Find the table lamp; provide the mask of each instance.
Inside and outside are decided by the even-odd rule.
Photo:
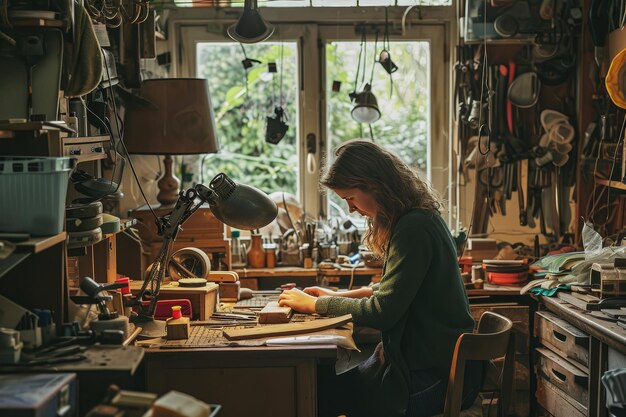
[[[157,219],[158,232],[163,238],[163,243],[157,256],[145,278],[138,296],[134,299],[130,306],[137,306],[137,315],[131,317],[131,321],[142,328],[141,336],[148,337],[161,337],[165,335],[165,322],[153,319],[160,290],[160,286],[165,276],[171,255],[173,244],[177,234],[183,224],[202,204],[207,203],[214,216],[224,223],[234,228],[248,230],[257,229],[266,225],[274,220],[278,211],[277,205],[267,194],[253,187],[235,182],[224,174],[220,173],[213,178],[208,186],[201,184],[180,193],[173,209],[170,213]]]
[[[219,147],[216,135],[216,128],[206,79],[178,78],[165,78],[144,80],[138,93],[142,100],[128,104],[125,115],[124,141],[130,154],[151,154],[164,155],[164,174],[158,182],[159,192],[156,199],[164,206],[171,206],[178,200],[180,182],[172,173],[172,155],[216,153]]]

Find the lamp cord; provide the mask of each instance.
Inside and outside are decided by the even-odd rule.
[[[387,51],[389,58],[390,61],[391,59],[390,49],[389,32],[388,9],[388,7],[385,7],[385,22],[383,42],[383,49]],[[393,85],[392,72],[389,72],[390,84],[390,98],[392,97],[393,93]]]
[[[370,86],[371,86],[373,82],[374,70],[376,62],[376,61],[374,58],[372,61],[372,65],[370,77]],[[376,52],[377,48],[377,44],[378,40],[379,32],[380,31],[376,30],[375,36],[374,51],[374,55]]]
[[[282,39],[281,39],[280,60],[280,105],[282,108],[284,99],[283,92],[283,72],[284,74],[283,62],[284,44]]]
[[[354,92],[356,93],[358,89],[358,84],[359,74],[361,66],[361,63],[363,51],[363,47],[365,39],[365,32],[363,28],[362,31],[360,46],[357,64],[357,68],[354,85]]]
[[[247,68],[244,67],[244,74],[246,93],[246,97],[250,96],[249,95],[248,86],[248,72]],[[240,41],[239,44],[244,56],[244,61],[247,61],[248,59],[244,46]]]
[[[115,95],[111,89],[111,97],[115,118],[116,129],[118,134],[119,140],[119,144],[121,144],[125,155],[130,167],[141,194],[142,195],[147,206],[158,225],[159,218],[154,211],[148,201],[140,182],[129,153],[126,147],[123,136],[123,128],[121,129],[118,117],[118,113],[116,104]],[[105,66],[109,80],[110,82],[110,76],[108,72],[108,65]],[[104,56],[104,48],[101,48]],[[113,147],[117,150],[117,146]]]

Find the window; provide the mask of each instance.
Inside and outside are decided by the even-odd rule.
[[[298,156],[296,144],[297,130],[297,111],[298,107],[296,91],[297,48],[295,42],[263,43],[244,46],[233,42],[197,42],[196,47],[196,76],[208,80],[221,149],[218,154],[207,155],[202,167],[202,176],[210,178],[217,172],[223,172],[240,182],[254,186],[267,192],[284,191],[297,196]],[[266,120],[268,116],[287,124],[288,128],[283,138],[276,144],[266,142]],[[281,108],[284,116],[279,118],[276,113]],[[250,67],[246,69],[242,63],[245,59]],[[273,132],[272,137],[277,138],[278,132]]]
[[[327,44],[326,53],[326,91],[328,96],[327,117],[329,121],[327,132],[330,152],[341,143],[354,138],[371,138],[382,146],[392,150],[400,156],[424,178],[428,177],[428,143],[430,123],[430,45],[427,41],[391,42],[388,51],[398,69],[390,75],[377,60],[380,53],[384,48],[381,42],[367,42],[361,47],[361,42],[332,42]],[[364,83],[370,83],[382,115],[379,120],[370,125],[358,123],[351,118],[351,111],[354,105],[347,93],[354,91],[362,91]],[[348,212],[347,204],[333,193],[329,193],[329,202],[332,207],[339,207]],[[341,82],[340,92],[333,91],[333,83]],[[359,68],[359,54],[362,64]],[[358,72],[359,79],[355,81]]]
[[[191,8],[175,10],[169,17],[169,31],[176,34],[173,46],[173,66],[176,76],[206,77],[209,81],[223,153],[206,156],[204,166],[205,178],[223,170],[237,181],[250,183],[268,192],[280,189],[295,194],[309,215],[316,218],[334,214],[329,208],[330,195],[320,195],[319,178],[321,166],[337,143],[356,137],[370,137],[369,126],[355,123],[349,114],[352,104],[348,95],[354,88],[355,73],[361,36],[355,23],[364,21],[381,32],[375,54],[373,36],[368,34],[366,70],[363,81],[369,81],[374,66],[373,88],[383,115],[372,127],[374,139],[391,148],[429,179],[440,193],[445,194],[449,185],[449,125],[448,110],[450,45],[445,40],[451,38],[454,12],[452,7],[433,9],[432,15],[414,10],[401,28],[398,24],[409,7],[388,8],[389,21],[393,23],[389,32],[389,47],[393,61],[400,67],[392,76],[394,90],[390,98],[390,77],[374,59],[382,48],[385,8],[308,7],[291,9],[267,7],[262,9],[263,17],[274,25],[275,31],[269,41],[244,46],[246,56],[263,62],[248,69],[248,92],[246,96],[241,60],[245,58],[241,46],[226,36],[226,29],[239,13],[236,9],[203,9],[202,18]],[[264,142],[266,116],[271,115],[279,84],[278,76],[267,73],[267,61],[279,62],[281,48],[283,52],[283,104],[289,117],[288,135],[275,147]],[[339,94],[332,92],[331,85],[337,78],[342,84]],[[416,16],[429,18],[429,25],[420,25]]]

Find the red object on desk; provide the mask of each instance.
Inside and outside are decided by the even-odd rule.
[[[124,283],[128,284],[124,287],[122,287],[120,288],[121,294],[130,294],[131,292],[130,285],[129,281],[130,281],[129,277],[120,277],[115,280],[116,283]]]
[[[487,272],[488,282],[495,285],[517,285],[525,283],[528,279],[528,271],[523,272]]]
[[[187,299],[173,299],[171,300],[161,300],[157,301],[156,307],[154,315],[154,319],[159,320],[165,320],[173,316],[172,306],[180,306],[181,308],[179,312],[181,316],[192,318],[192,310],[191,301]],[[149,302],[143,302],[143,304],[147,306]]]

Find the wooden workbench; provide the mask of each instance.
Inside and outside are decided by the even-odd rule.
[[[269,347],[265,346],[192,348],[146,348],[145,364],[146,376],[146,391],[161,395],[171,390],[177,390],[193,396],[208,403],[218,403],[223,405],[219,417],[259,416],[286,417],[317,417],[317,380],[318,366],[324,366],[332,370],[337,354],[337,348],[333,345]]]

